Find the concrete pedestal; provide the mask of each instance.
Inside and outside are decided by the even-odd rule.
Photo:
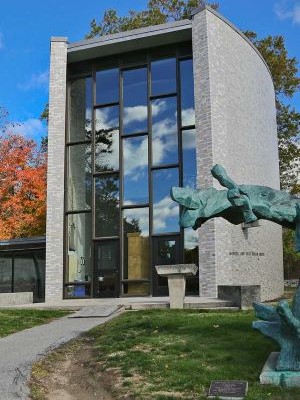
[[[176,265],[163,265],[155,266],[158,274],[168,278],[168,284],[170,303],[170,308],[174,309],[183,309],[184,300],[185,296],[186,280],[186,276],[191,275],[195,275],[197,271],[198,267],[194,264],[178,264]]]
[[[272,352],[268,358],[266,362],[260,375],[260,384],[272,385],[290,388],[295,387],[300,387],[300,371],[277,371],[276,368],[279,352]]]

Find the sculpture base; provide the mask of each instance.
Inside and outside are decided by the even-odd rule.
[[[300,387],[300,371],[276,371],[276,367],[279,354],[279,352],[272,352],[268,358],[266,362],[260,375],[260,383],[266,385],[271,385],[285,387],[289,388],[296,387]]]

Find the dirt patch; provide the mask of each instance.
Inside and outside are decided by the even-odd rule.
[[[30,383],[31,393],[31,399],[36,400],[102,400],[125,399],[129,400],[132,397],[115,395],[119,385],[120,377],[117,369],[111,369],[104,372],[98,372],[97,364],[93,357],[93,348],[88,338],[82,338],[55,351],[33,366]]]

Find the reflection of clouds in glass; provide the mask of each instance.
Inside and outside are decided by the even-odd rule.
[[[166,118],[162,120],[153,124],[152,130],[155,137],[155,138],[159,138],[163,139],[168,140],[168,144],[173,145],[171,146],[177,145],[177,140],[174,140],[174,138],[175,132],[177,136],[177,125],[175,121],[174,123],[174,119],[170,119]]]
[[[124,210],[124,217],[129,223],[133,220],[134,220],[138,221],[138,225],[141,232],[142,236],[149,236],[149,209],[147,208],[136,208],[134,209],[130,209]]]
[[[112,128],[118,128],[119,124],[119,118],[117,114],[116,109],[119,107],[106,107],[108,108],[97,109],[96,112],[96,116],[95,127],[96,131],[109,129]]]
[[[153,204],[153,224],[155,228],[155,232],[164,231],[164,232],[168,231],[172,231],[172,229],[166,229],[170,224],[169,218],[173,220],[171,222],[172,224],[177,217],[176,223],[178,220],[179,214],[178,205],[168,196]]]
[[[159,139],[155,139],[153,140],[152,141],[152,151],[153,163],[154,165],[158,164],[162,163],[161,162],[164,158],[165,151],[164,147],[164,143]]]
[[[188,228],[184,229],[184,245],[185,249],[193,249],[197,247],[198,247],[199,243],[198,242],[198,232],[193,230],[192,228]]]
[[[187,109],[182,109],[181,115],[182,121],[182,126],[186,126],[195,125],[195,112],[194,108],[189,108]]]
[[[128,175],[133,175],[130,180],[136,181],[148,172],[147,170],[148,162],[148,137],[146,136],[141,140],[137,140],[125,139],[123,142],[124,171],[125,176]]]
[[[153,149],[153,164],[156,165],[164,163],[171,163],[177,161],[177,147],[178,139],[176,110],[177,108],[176,97],[171,97],[163,100],[159,99],[152,101],[152,110],[156,110],[152,115],[153,119],[152,132],[153,139],[152,143]]]
[[[124,117],[123,122],[124,120],[124,125],[127,125],[133,122],[137,121],[142,122],[140,121],[145,121],[147,118],[147,106],[138,105],[136,106],[128,107],[124,107]]]
[[[124,115],[123,119],[124,125],[127,125],[133,122],[139,122],[146,121],[147,119],[148,114],[148,110],[147,106],[143,105],[135,105],[137,106],[125,107],[124,108]],[[152,116],[156,116],[164,107],[164,102],[160,100],[159,99],[159,104],[153,105],[152,110]]]

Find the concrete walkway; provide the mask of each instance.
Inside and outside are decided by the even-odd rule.
[[[120,313],[120,311],[107,317],[74,318],[64,317],[44,325],[42,325],[16,333],[0,339],[0,400],[28,399],[29,389],[27,385],[27,381],[30,376],[32,364],[50,351],[54,349],[96,326],[102,324]]]

